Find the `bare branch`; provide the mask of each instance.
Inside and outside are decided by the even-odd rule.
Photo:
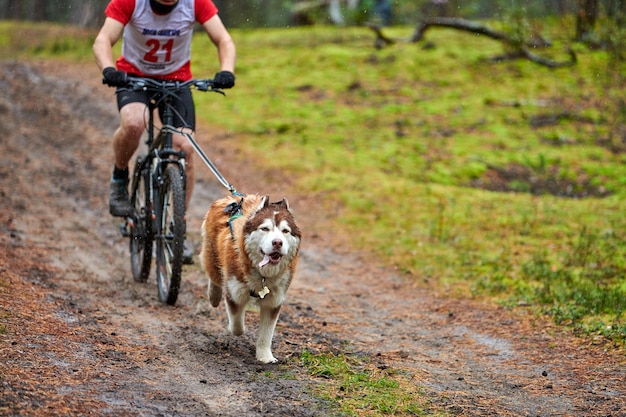
[[[529,48],[542,48],[552,46],[549,42],[537,35],[532,39],[523,43],[511,37],[504,32],[497,31],[480,23],[458,18],[435,17],[421,20],[417,25],[413,34],[407,41],[411,43],[417,43],[424,39],[424,34],[429,28],[436,27],[450,28],[475,34],[483,35],[503,43],[513,50],[505,55],[497,57],[493,60],[500,61],[505,59],[520,58],[524,58],[543,66],[553,68],[572,66],[578,62],[575,53],[570,48],[568,52],[570,60],[560,62],[547,58],[543,57],[531,52]],[[393,39],[383,34],[382,28],[376,25],[367,25],[376,34],[375,47],[379,49],[397,42],[402,41],[399,39]]]

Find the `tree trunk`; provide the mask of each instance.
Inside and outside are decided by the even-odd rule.
[[[20,20],[24,19],[24,14],[23,9],[24,1],[22,0],[8,0],[8,11],[9,9],[8,17],[11,19],[16,20]]]
[[[616,22],[617,20],[618,26],[622,27],[626,25],[626,0],[618,0],[617,13]]]
[[[330,20],[331,20],[333,24],[338,25],[342,25],[345,23],[341,9],[341,5],[339,0],[330,0],[328,8]]]
[[[598,12],[599,0],[578,0],[578,6],[576,28],[576,35],[575,39],[578,41],[585,41],[589,39],[593,32],[597,18]]]
[[[30,19],[37,21],[43,21],[47,20],[48,16],[46,14],[46,6],[47,0],[33,0],[31,8]]]
[[[564,16],[567,14],[568,10],[567,0],[558,0],[556,6],[558,15],[560,16]]]

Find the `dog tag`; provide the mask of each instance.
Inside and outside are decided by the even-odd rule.
[[[262,299],[268,294],[271,292],[267,286],[264,286],[262,290],[258,292],[259,297]]]

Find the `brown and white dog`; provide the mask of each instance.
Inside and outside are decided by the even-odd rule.
[[[202,267],[209,276],[209,299],[213,307],[217,307],[222,297],[223,289],[229,323],[229,331],[234,335],[242,335],[245,331],[245,309],[249,301],[255,300],[260,308],[260,320],[256,346],[256,360],[265,363],[277,362],[270,349],[280,309],[285,299],[286,294],[295,273],[302,233],[296,224],[288,203],[286,199],[275,203],[269,203],[269,196],[249,195],[242,198],[227,197],[216,201],[208,210],[202,226],[202,248],[200,256]]]

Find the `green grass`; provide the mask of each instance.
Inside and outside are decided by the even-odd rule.
[[[623,340],[625,254],[624,249],[626,222],[621,209],[626,181],[626,154],[606,145],[612,133],[609,121],[619,101],[609,99],[624,93],[624,84],[607,84],[607,54],[572,45],[578,55],[578,66],[553,71],[523,60],[494,64],[487,58],[502,52],[499,43],[446,30],[434,31],[427,36],[438,45],[434,50],[422,50],[418,45],[400,44],[375,52],[371,36],[366,29],[307,28],[233,32],[239,49],[238,83],[225,102],[202,96],[199,104],[208,119],[224,124],[233,134],[244,155],[298,176],[297,188],[320,194],[320,199],[339,202],[343,208],[337,220],[359,245],[418,280],[461,296],[487,296],[511,303],[512,299],[536,306],[561,322],[592,333],[604,328],[603,334],[616,341]],[[578,256],[576,238],[583,233],[612,241],[610,245],[593,246],[597,257],[604,259],[601,273],[597,261],[575,266],[570,260]],[[496,193],[475,188],[489,170],[511,171],[518,166],[528,174],[507,180],[509,193]],[[555,276],[543,274],[539,266],[547,260],[562,273]],[[559,59],[564,42],[557,39],[555,48],[547,52]],[[209,60],[197,63],[197,72],[206,73]],[[550,195],[556,183],[558,192],[579,198],[566,198]],[[406,36],[411,30],[396,28],[392,33]],[[532,124],[545,119],[552,121],[547,124]]]
[[[93,60],[91,46],[96,33],[92,30],[73,27],[61,26],[42,23],[21,22],[17,23],[9,21],[0,21],[0,49],[3,57],[15,59],[33,57],[72,59],[88,59]]]
[[[388,369],[382,370],[370,365],[366,360],[347,355],[317,354],[305,351],[301,354],[300,361],[312,376],[320,380],[314,389],[314,394],[331,404],[344,416],[379,416],[383,415],[404,416],[444,415],[433,410],[425,400],[423,395],[407,375]]]

